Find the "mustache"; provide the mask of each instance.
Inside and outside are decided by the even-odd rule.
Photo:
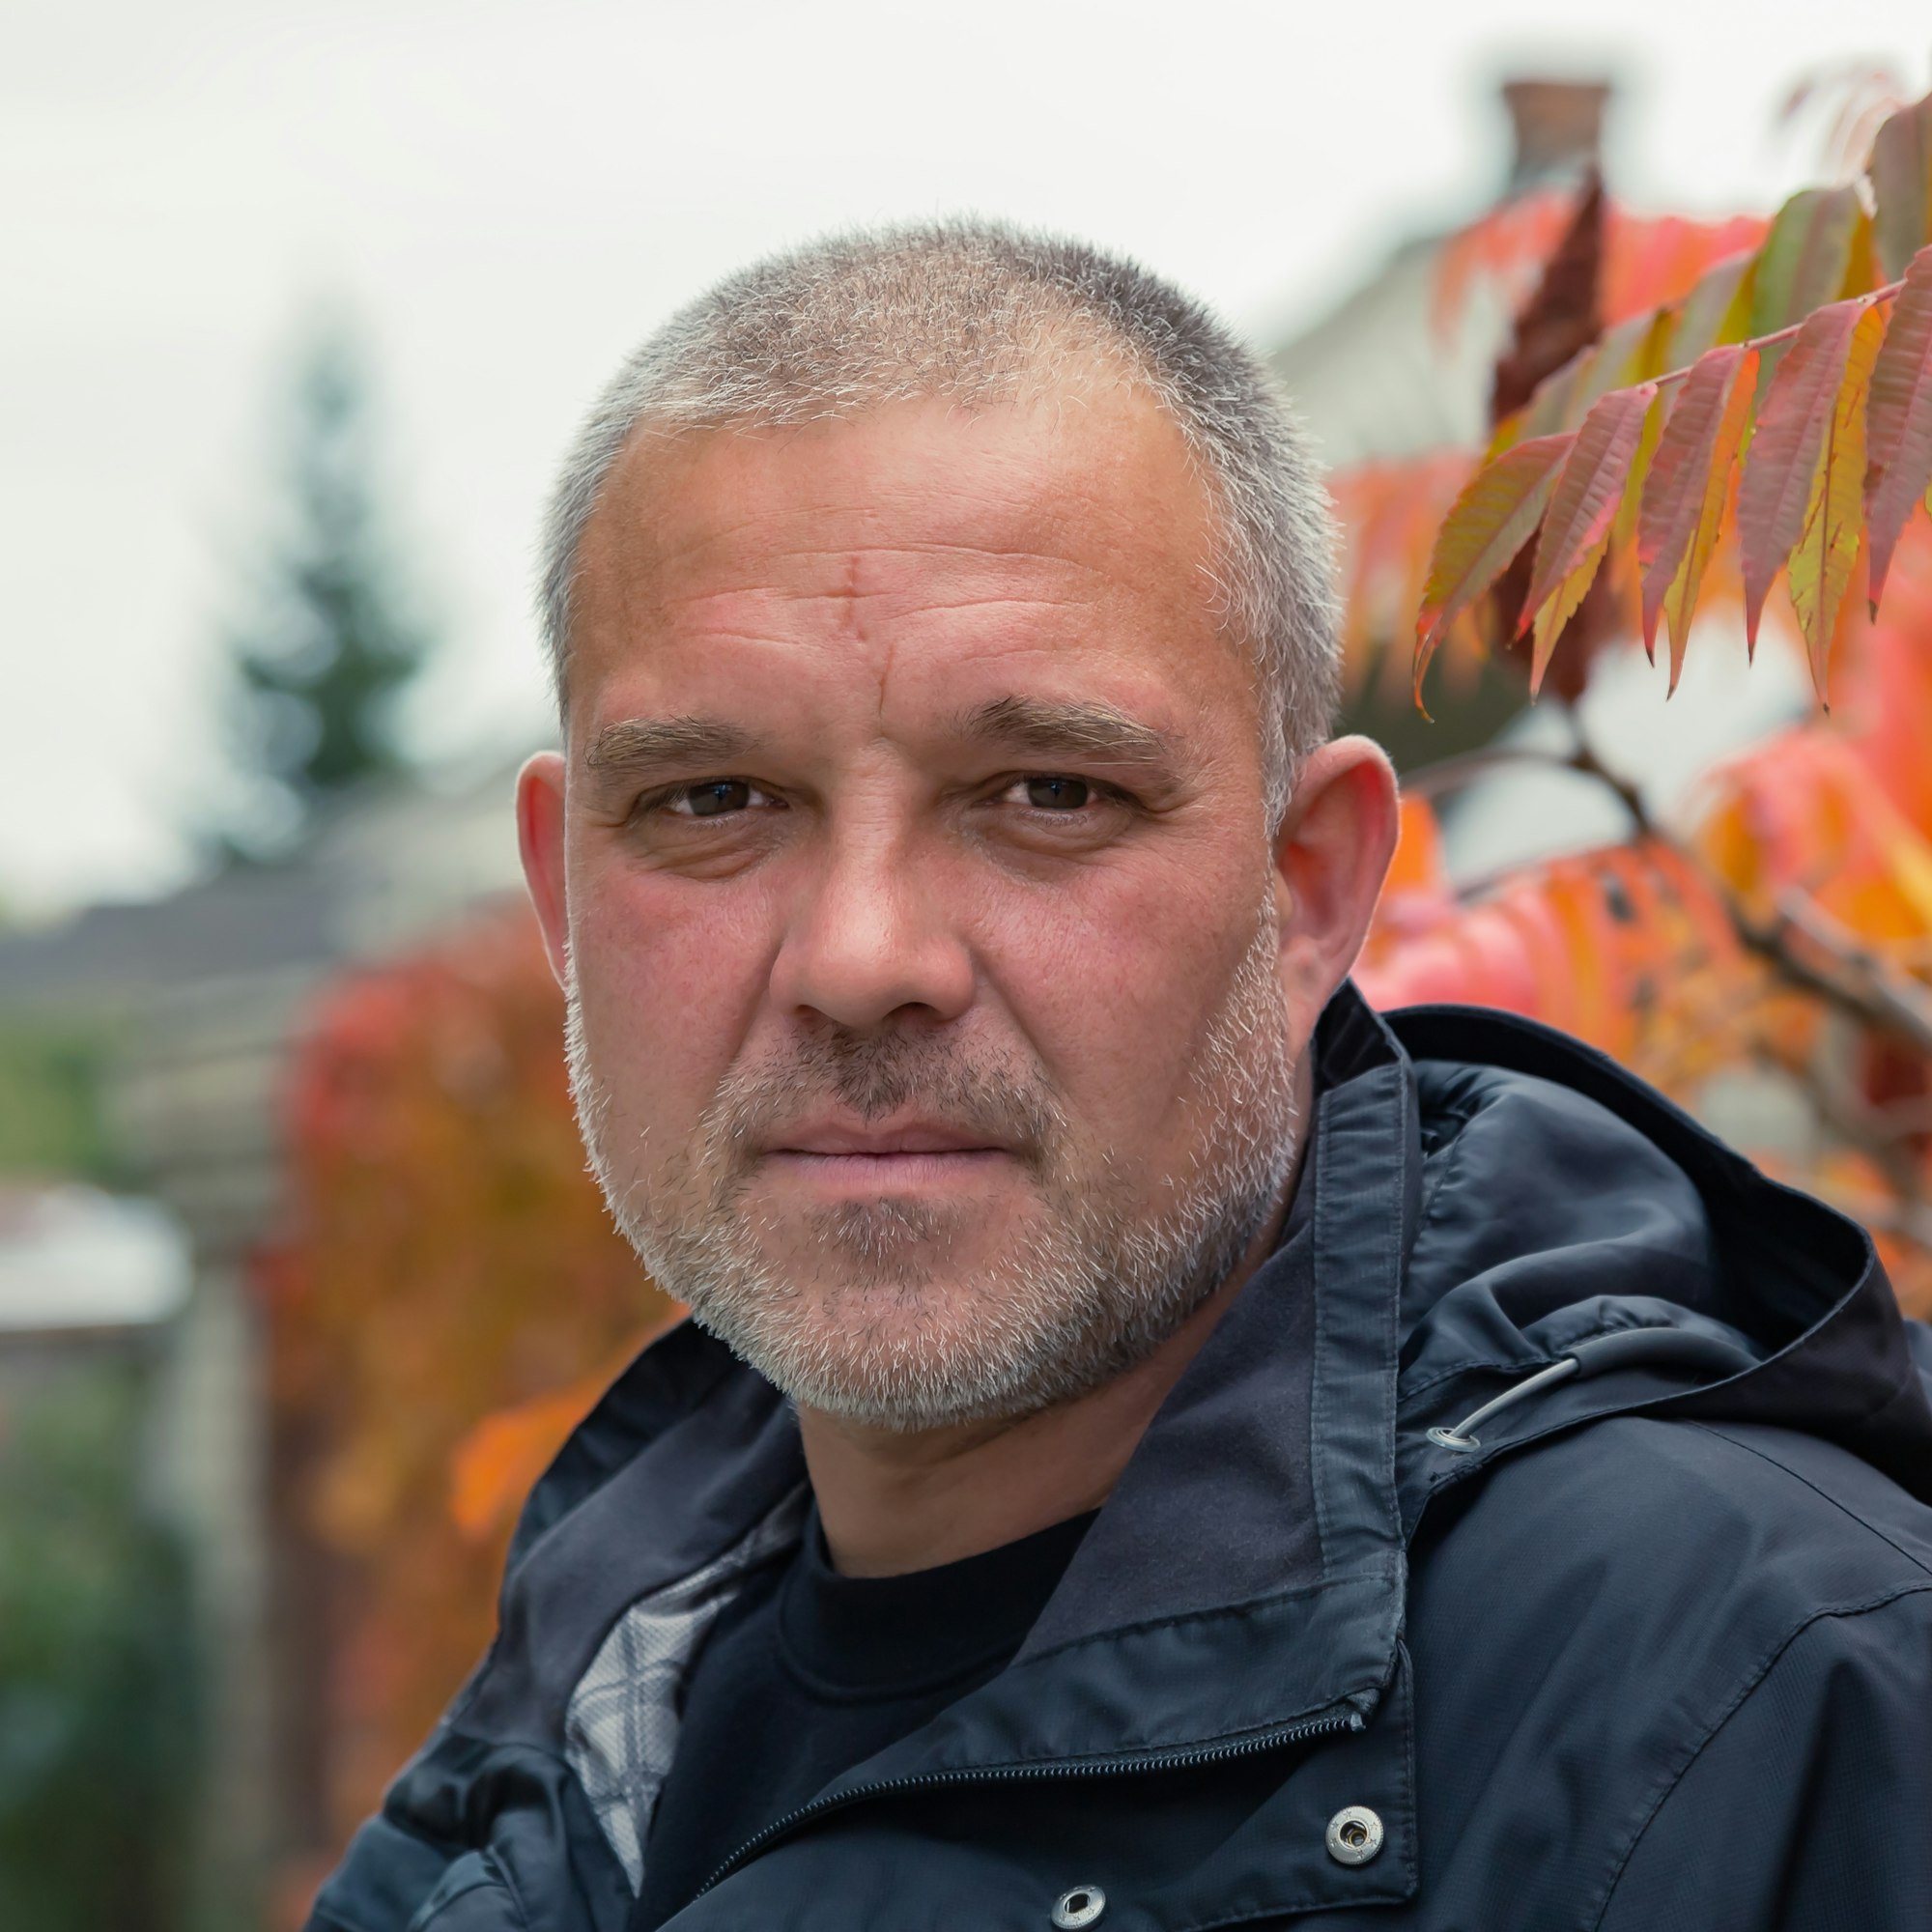
[[[729,1072],[705,1116],[707,1139],[729,1151],[731,1167],[747,1169],[794,1124],[832,1102],[868,1123],[907,1110],[1009,1149],[1023,1159],[1038,1164],[1065,1131],[1065,1117],[1042,1071],[974,1056],[953,1043],[903,1033],[862,1035],[838,1027],[804,1036],[787,1050]]]

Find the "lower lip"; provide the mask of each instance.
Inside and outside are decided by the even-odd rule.
[[[1005,1150],[987,1149],[921,1152],[826,1154],[781,1149],[766,1156],[767,1171],[817,1193],[852,1198],[872,1198],[918,1193],[927,1194],[965,1190],[982,1183],[1011,1158]]]

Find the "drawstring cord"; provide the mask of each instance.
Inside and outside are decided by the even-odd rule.
[[[1557,1360],[1470,1412],[1452,1429],[1432,1426],[1426,1433],[1431,1443],[1456,1454],[1471,1454],[1483,1445],[1473,1430],[1500,1411],[1545,1389],[1571,1378],[1585,1378],[1620,1368],[1655,1364],[1677,1367],[1725,1379],[1756,1365],[1756,1358],[1736,1343],[1699,1331],[1673,1327],[1621,1329],[1578,1343]]]

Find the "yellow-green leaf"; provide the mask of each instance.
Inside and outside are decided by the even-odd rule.
[[[1775,219],[1760,252],[1749,332],[1755,337],[1784,328],[1841,297],[1862,212],[1855,186],[1803,190],[1789,198]],[[1761,352],[1760,384],[1769,377],[1787,344],[1776,344]]]
[[[1825,442],[1816,468],[1803,529],[1789,560],[1789,590],[1805,639],[1815,689],[1824,700],[1829,655],[1837,616],[1856,563],[1860,541],[1862,490],[1866,466],[1866,399],[1884,330],[1883,314],[1869,305],[1859,318],[1851,336],[1843,373],[1827,426]]]
[[[1835,406],[1846,378],[1853,343],[1863,319],[1874,312],[1868,298],[1827,305],[1808,317],[1767,387],[1746,459],[1738,503],[1747,641],[1752,647],[1769,588],[1808,525],[1815,482],[1835,428]],[[1877,347],[1875,323],[1869,338],[1873,356]],[[1869,373],[1869,365],[1860,387],[1861,403]]]
[[[1687,367],[1713,347],[1740,342],[1748,335],[1754,303],[1759,256],[1756,251],[1745,251],[1716,263],[1700,278],[1684,299],[1668,343],[1667,359],[1672,367]]]
[[[1585,554],[1556,587],[1553,595],[1542,606],[1535,618],[1530,683],[1531,697],[1536,696],[1559,638],[1586,595],[1602,564],[1607,545],[1607,532],[1586,551]]]

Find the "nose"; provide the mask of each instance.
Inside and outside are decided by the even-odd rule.
[[[963,1014],[973,998],[975,972],[971,952],[956,921],[956,895],[949,895],[938,866],[884,828],[854,827],[828,840],[822,865],[802,889],[772,971],[772,994],[783,1011],[814,1013],[848,1029],[866,1029],[911,1014],[948,1022]]]

